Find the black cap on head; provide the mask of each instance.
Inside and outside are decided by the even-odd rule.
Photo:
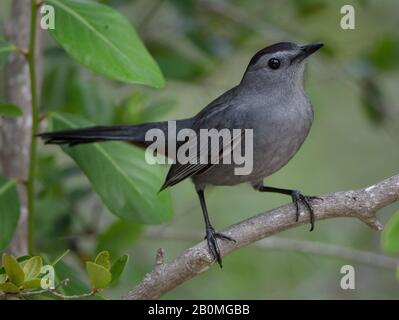
[[[269,54],[281,51],[287,51],[297,49],[298,47],[299,46],[294,43],[290,42],[279,42],[267,47],[262,49],[255,54],[252,58],[249,64],[249,66],[254,65],[263,55],[268,54]]]

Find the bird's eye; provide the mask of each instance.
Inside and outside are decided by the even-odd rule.
[[[272,69],[276,70],[277,69],[280,67],[280,60],[275,58],[271,58],[268,62],[268,66]]]

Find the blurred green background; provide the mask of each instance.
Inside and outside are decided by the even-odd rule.
[[[71,59],[46,35],[44,49],[45,69],[42,89],[41,112],[58,111],[79,114],[98,124],[129,124],[155,120],[184,118],[195,114],[216,97],[239,82],[249,60],[256,51],[272,43],[287,40],[302,43],[323,42],[326,47],[308,61],[307,90],[314,107],[315,121],[308,139],[299,152],[287,166],[266,181],[271,186],[297,189],[312,195],[364,187],[398,173],[399,93],[399,2],[392,0],[375,1],[269,0],[196,1],[192,0],[102,0],[129,18],[164,73],[167,83],[165,88],[158,90],[108,80],[85,69]],[[190,180],[173,187],[174,218],[171,222],[157,226],[141,226],[119,221],[107,211],[77,166],[57,147],[41,146],[40,151],[37,220],[38,230],[35,235],[41,251],[54,256],[69,247],[73,251],[58,271],[60,277],[71,277],[71,291],[75,293],[85,287],[82,262],[101,248],[109,249],[113,254],[130,253],[130,262],[120,284],[103,294],[113,298],[120,297],[141,280],[153,267],[156,251],[160,246],[166,251],[165,259],[169,261],[203,238],[203,220],[196,194]],[[395,271],[326,256],[262,248],[252,245],[225,257],[223,270],[215,266],[167,294],[163,298],[222,299],[273,299],[277,298],[332,299],[382,299],[399,297],[399,283],[395,276]],[[288,197],[254,192],[247,184],[234,187],[207,188],[207,198],[211,221],[219,230],[253,215],[289,202]],[[315,232],[309,233],[307,226],[280,233],[281,237],[340,245],[344,247],[381,253],[381,234],[353,219],[336,219],[316,222]],[[345,264],[354,265],[356,272],[356,290],[340,289],[340,267]],[[343,30],[340,26],[340,7],[351,3],[355,8],[356,30]],[[399,205],[383,209],[380,220],[386,222]],[[1,20],[7,18],[10,0],[2,1]]]

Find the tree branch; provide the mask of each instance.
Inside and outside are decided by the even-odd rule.
[[[340,217],[348,217],[357,218],[376,230],[382,230],[383,226],[376,218],[377,211],[399,200],[399,174],[381,182],[364,189],[342,192],[338,192],[322,196],[322,200],[315,200],[313,204],[316,220],[321,220]],[[159,265],[151,272],[147,274],[140,284],[126,294],[125,299],[157,299],[163,294],[173,289],[184,282],[207,270],[214,262],[213,258],[208,250],[206,241],[203,241],[187,250],[183,254],[172,261]],[[232,226],[222,231],[236,240],[236,244],[229,241],[219,241],[220,250],[223,256],[251,243],[288,229],[308,223],[309,219],[308,213],[301,210],[299,221],[295,221],[295,207],[290,204],[257,215]]]
[[[286,238],[275,236],[274,236],[257,241],[254,245],[260,248],[269,250],[286,251],[301,253],[318,255],[336,258],[348,260],[370,266],[396,270],[399,266],[399,259],[370,251],[359,250],[351,248],[333,244],[321,242],[306,240]],[[197,240],[202,236],[198,234],[189,233],[185,234],[175,234],[174,230],[160,231],[158,227],[157,229],[147,231],[146,234],[147,239],[181,241],[188,241],[192,242]]]
[[[3,175],[13,178],[17,178],[21,180],[26,180],[28,175],[30,137],[31,121],[31,104],[30,85],[28,65],[24,56],[19,52],[15,52],[10,55],[4,69],[4,89],[5,95],[4,100],[19,106],[23,112],[23,116],[19,118],[0,118],[0,170]],[[29,43],[30,9],[30,4],[29,0],[14,0],[12,4],[10,15],[10,20],[6,26],[6,37],[9,42],[23,51],[27,51]],[[18,189],[21,207],[20,208],[20,217],[17,229],[8,251],[16,255],[22,255],[27,253],[27,195],[25,187],[19,184]]]
[[[29,153],[31,141],[32,115],[32,101],[30,76],[28,63],[26,59],[28,52],[30,35],[31,13],[31,4],[30,0],[13,0],[11,7],[10,16],[5,27],[5,34],[8,42],[18,49],[10,55],[4,69],[2,77],[4,78],[4,97],[1,99],[7,102],[16,104],[21,108],[23,115],[17,118],[0,118],[0,172],[5,176],[23,181],[27,181],[29,164]],[[27,254],[28,250],[28,203],[27,191],[25,185],[18,184],[18,191],[20,202],[20,217],[16,231],[7,251],[17,256]],[[31,60],[36,64],[36,78],[37,88],[40,88],[42,76],[42,34],[37,22],[37,32],[35,61]]]

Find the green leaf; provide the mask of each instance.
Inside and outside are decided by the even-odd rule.
[[[101,251],[96,257],[94,262],[97,264],[102,266],[108,270],[111,268],[110,257],[110,255],[108,251]]]
[[[17,286],[19,286],[24,282],[25,276],[24,272],[22,268],[15,258],[11,255],[4,253],[2,257],[2,262],[6,272],[10,281],[11,282]]]
[[[123,255],[114,262],[112,266],[110,271],[112,276],[112,280],[110,284],[110,285],[114,285],[117,283],[127,264],[129,259],[129,256],[127,255]]]
[[[16,105],[12,104],[0,104],[0,116],[11,117],[18,117],[22,116],[22,112],[20,108]]]
[[[68,286],[60,286],[58,290],[62,293],[67,295],[80,294],[86,293],[91,289],[83,280],[81,276],[81,272],[79,272],[79,269],[74,268],[63,261],[60,261],[55,267],[55,274],[56,280],[55,278],[56,283],[57,283],[67,278],[70,280]]]
[[[0,66],[1,66],[5,63],[10,52],[11,52],[15,51],[15,47],[6,42],[5,40],[1,39],[0,40]]]
[[[7,247],[12,238],[18,223],[20,213],[19,204],[19,200],[16,187],[16,180],[8,180],[0,176],[0,251]]]
[[[29,255],[23,255],[25,256],[21,256],[16,258],[17,262],[19,262],[21,266],[22,267],[26,261],[27,260],[28,260],[32,257]],[[5,274],[6,274],[4,267],[1,267],[0,270],[0,275]]]
[[[41,288],[41,279],[39,278],[34,278],[26,281],[22,284],[25,289],[36,289]]]
[[[129,124],[148,122],[151,122],[164,119],[166,115],[172,111],[177,105],[176,101],[172,100],[162,100],[154,101],[154,98],[141,92],[134,92],[119,106],[115,109],[114,114],[114,123]]]
[[[123,252],[130,248],[137,240],[141,234],[142,230],[142,225],[137,224],[122,220],[118,220],[107,227],[98,237],[97,247],[97,251],[105,250],[106,249],[110,252],[113,257],[118,256]]]
[[[382,243],[384,251],[388,253],[398,253],[399,251],[399,211],[397,211],[390,219],[386,225],[385,224],[384,230],[382,236]]]
[[[5,283],[7,279],[7,275],[5,274],[0,274],[0,283]]]
[[[164,179],[165,169],[160,166],[152,166],[146,163],[143,150],[122,142],[106,142],[68,147],[64,145],[63,150],[72,157],[88,178],[93,188],[99,195],[104,203],[112,213],[123,219],[133,222],[150,224],[161,223],[171,218],[172,214],[170,191],[157,193]],[[54,121],[54,129],[59,130],[92,125],[90,123],[74,116],[59,114],[51,114]]]
[[[152,86],[158,88],[164,86],[164,79],[160,70],[135,31],[127,19],[112,8],[98,3],[72,0],[47,0],[46,2],[54,6],[56,19],[55,29],[50,31],[53,38],[74,58],[89,69],[114,79],[131,83],[138,83]]]
[[[86,268],[91,285],[92,284],[93,288],[100,289],[106,289],[110,283],[112,278],[110,271],[105,268],[102,266],[95,263],[88,261],[90,262],[86,262]]]
[[[55,278],[56,284],[65,279],[69,279],[70,280],[67,286],[61,286],[57,289],[63,294],[68,295],[77,295],[86,293],[90,291],[91,287],[86,283],[87,281],[81,277],[83,275],[79,267],[78,269],[67,264],[63,261],[60,261],[55,268],[56,270],[55,274]],[[104,300],[104,296],[103,298],[99,293],[87,298],[89,300]]]
[[[25,276],[25,281],[27,281],[31,280],[35,278],[40,274],[42,266],[43,266],[42,258],[39,256],[35,256],[25,262],[22,268],[24,272]]]
[[[1,283],[0,286],[0,291],[4,292],[5,293],[19,293],[20,291],[18,287],[14,284],[10,282],[6,282],[8,283]]]

